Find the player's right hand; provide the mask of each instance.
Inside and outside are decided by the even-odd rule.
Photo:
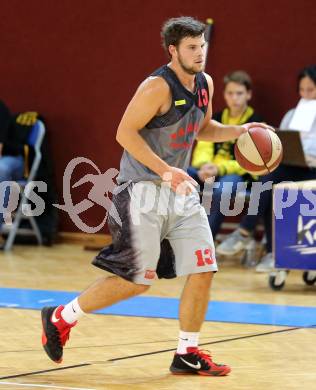
[[[181,169],[174,167],[170,167],[162,176],[163,181],[169,183],[173,191],[177,193],[178,194],[184,194],[186,195],[190,193],[195,190],[194,187],[198,186],[198,184],[188,173]]]
[[[201,166],[198,172],[198,176],[201,181],[204,182],[205,180],[213,177],[214,179],[218,174],[219,170],[217,164],[207,163]]]

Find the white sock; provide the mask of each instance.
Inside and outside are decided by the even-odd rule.
[[[81,309],[78,302],[78,298],[75,298],[74,300],[70,302],[66,305],[65,306],[61,313],[62,318],[68,323],[70,324],[75,322],[76,321],[85,314]]]
[[[196,347],[198,346],[199,338],[199,332],[185,332],[180,330],[179,335],[179,339],[178,343],[177,352],[179,354],[186,354],[187,352],[187,348],[190,347]]]

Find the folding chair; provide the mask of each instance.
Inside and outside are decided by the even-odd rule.
[[[10,251],[11,249],[17,234],[19,231],[20,224],[22,220],[28,220],[31,226],[31,230],[34,234],[36,238],[39,245],[41,245],[43,241],[41,233],[35,220],[34,216],[27,216],[23,214],[23,205],[28,204],[28,197],[32,189],[31,186],[26,186],[30,183],[36,178],[36,176],[42,156],[41,151],[41,147],[45,133],[45,127],[43,123],[38,119],[30,132],[27,143],[28,145],[33,147],[35,154],[28,178],[25,180],[21,180],[17,182],[22,190],[22,193],[18,208],[16,212],[14,220],[12,225],[9,229],[9,233],[3,248],[5,252],[6,251]]]

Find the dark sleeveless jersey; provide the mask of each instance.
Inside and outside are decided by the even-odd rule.
[[[156,77],[162,77],[170,87],[172,98],[171,106],[168,112],[160,116],[153,117],[150,121],[139,133],[154,152],[156,154],[169,165],[186,170],[188,166],[193,142],[206,114],[209,100],[209,91],[207,81],[205,76],[202,72],[195,75],[195,90],[193,94],[182,85],[174,71],[166,65],[164,65],[150,75]],[[122,157],[120,165],[120,171],[117,180],[119,184],[130,180],[135,182],[160,179],[160,177],[150,169],[139,162],[125,150]]]

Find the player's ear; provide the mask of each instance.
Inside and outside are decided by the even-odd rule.
[[[172,45],[169,45],[168,50],[170,55],[173,56],[176,52],[176,46]]]
[[[247,99],[248,101],[251,100],[252,96],[252,90],[248,90],[247,95]]]

